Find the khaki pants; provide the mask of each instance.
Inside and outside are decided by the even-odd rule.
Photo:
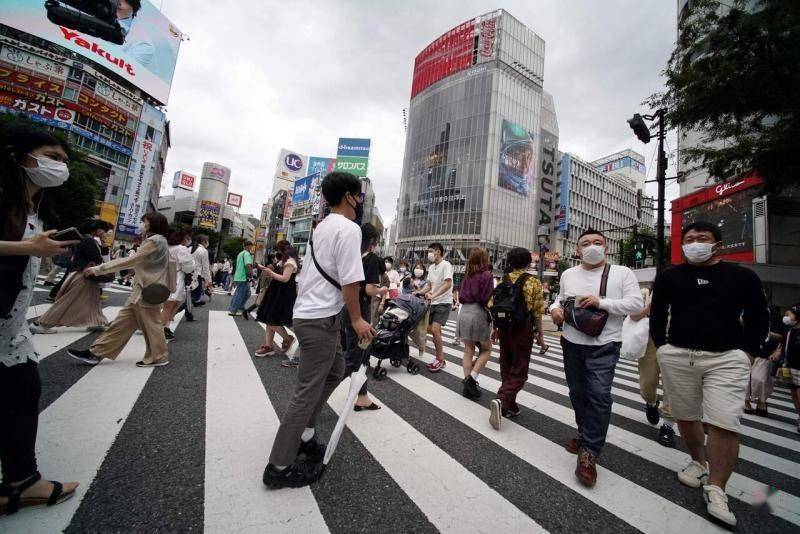
[[[108,329],[95,340],[90,349],[95,356],[114,360],[126,345],[137,328],[142,331],[146,345],[146,350],[142,361],[148,364],[168,360],[168,351],[162,323],[160,319],[161,311],[159,307],[147,307],[136,304],[126,303]]]
[[[642,397],[649,405],[655,405],[657,401],[657,389],[660,379],[660,369],[656,355],[656,348],[651,338],[648,344],[646,352],[644,356],[638,360],[640,391]],[[664,388],[660,408],[661,416],[667,420],[672,420],[667,393]]]

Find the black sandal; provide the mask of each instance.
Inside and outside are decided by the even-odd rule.
[[[25,498],[21,498],[22,493],[42,479],[41,475],[38,471],[17,487],[7,484],[0,486],[0,495],[9,499],[7,503],[0,505],[0,517],[13,514],[24,508],[44,505],[51,506],[61,503],[74,495],[75,490],[64,493],[62,483],[55,481],[50,481],[53,486],[53,490],[48,498],[37,497]]]
[[[354,407],[354,411],[358,412],[364,410],[378,410],[382,407],[378,405],[373,402],[371,402],[371,404],[367,406],[361,406],[355,405]]]

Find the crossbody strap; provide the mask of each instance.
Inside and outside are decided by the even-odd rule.
[[[335,287],[340,290],[342,289],[340,284],[324,271],[317,260],[315,256],[314,251],[313,239],[309,241],[309,246],[311,251],[312,259],[316,268],[321,275],[331,284]]]
[[[601,299],[606,297],[608,279],[611,267],[608,263],[606,263],[601,279],[600,295],[599,295]]]

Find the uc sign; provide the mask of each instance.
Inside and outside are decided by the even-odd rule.
[[[289,169],[296,172],[302,169],[303,165],[302,159],[298,155],[294,154],[286,154],[284,161],[285,166]]]

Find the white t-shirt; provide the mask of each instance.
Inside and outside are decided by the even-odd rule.
[[[622,324],[627,315],[638,313],[643,309],[644,303],[636,276],[628,267],[612,265],[609,274],[606,297],[600,300],[600,308],[609,312],[608,321],[599,337],[591,337],[579,331],[565,322],[563,334],[568,341],[577,344],[597,346],[621,340]],[[550,307],[551,311],[562,306],[562,301],[569,297],[586,296],[590,295],[599,296],[603,267],[599,267],[589,270],[579,265],[563,272],[560,281],[560,291],[556,300]]]
[[[398,289],[400,281],[400,275],[396,270],[392,269],[386,272],[386,274],[389,281],[389,289]]]
[[[434,263],[429,267],[427,278],[432,287],[431,292],[435,293],[444,283],[448,279],[452,281],[453,277],[453,269],[451,264],[447,260],[442,260],[438,265]],[[431,302],[431,305],[444,304],[452,305],[453,299],[453,288],[451,283],[450,288]]]
[[[321,268],[342,286],[365,280],[361,257],[361,230],[354,222],[339,214],[332,213],[322,220],[312,234],[314,254]],[[303,268],[297,278],[298,293],[293,312],[293,317],[301,319],[313,319],[330,317],[339,313],[344,305],[343,293],[319,273],[311,256],[311,245],[309,244],[303,264]]]

